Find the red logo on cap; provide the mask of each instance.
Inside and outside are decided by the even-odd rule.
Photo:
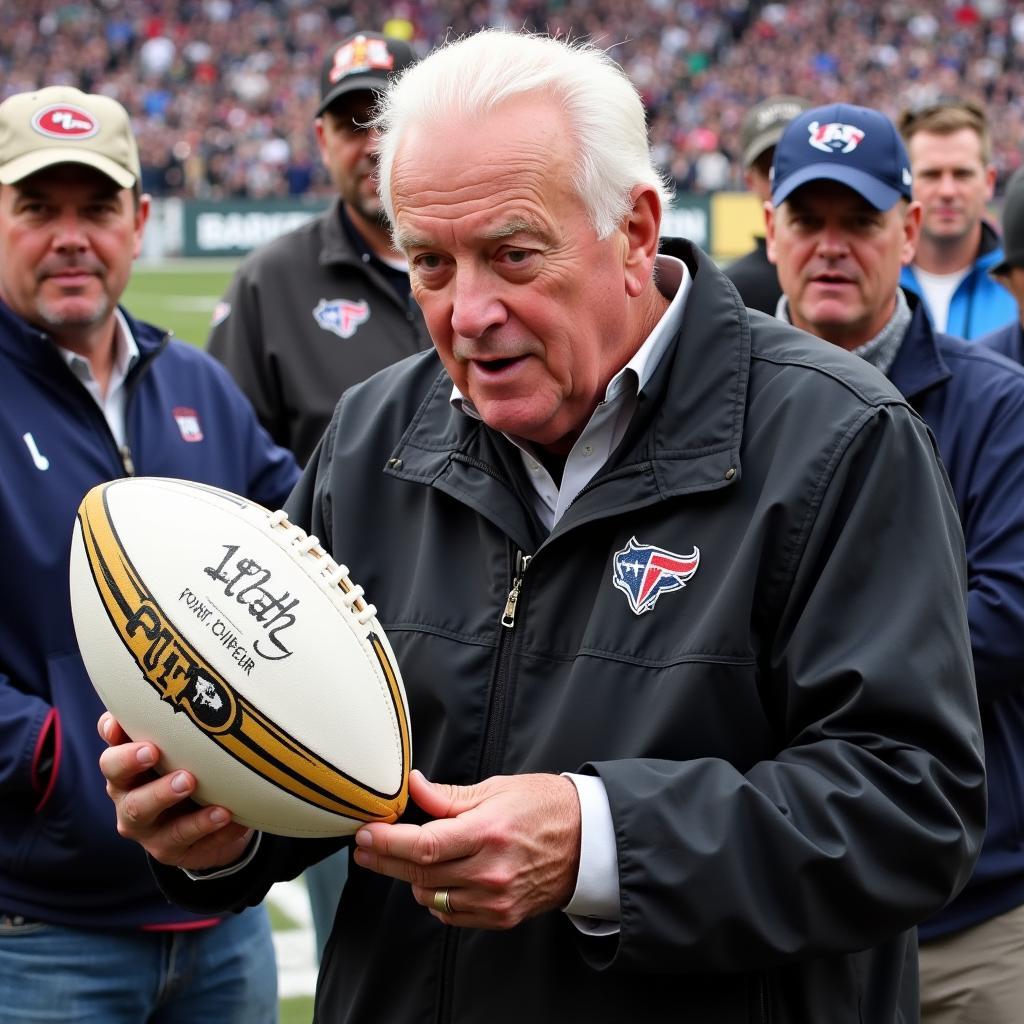
[[[357,36],[336,51],[332,67],[328,75],[329,81],[333,84],[347,74],[358,71],[380,70],[389,71],[393,68],[394,60],[385,40]]]
[[[60,104],[47,107],[37,113],[33,118],[31,123],[33,128],[42,135],[56,139],[85,139],[95,135],[99,130],[99,126],[92,114],[80,107],[69,104]]]

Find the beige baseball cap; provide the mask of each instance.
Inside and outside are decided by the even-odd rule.
[[[53,86],[10,96],[0,104],[0,184],[13,184],[45,168],[62,163],[79,163],[98,169],[123,188],[132,188],[141,176],[138,150],[127,111],[115,100],[105,96],[85,93],[73,87]]]

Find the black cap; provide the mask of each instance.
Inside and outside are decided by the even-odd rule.
[[[1020,168],[1011,177],[1007,183],[1001,217],[1002,227],[1002,246],[1004,257],[1000,264],[992,269],[992,273],[1005,274],[1014,266],[1024,267],[1024,168]]]
[[[403,40],[373,32],[358,32],[349,36],[329,51],[323,63],[321,74],[321,99],[315,114],[319,116],[340,97],[352,91],[363,90],[382,91],[386,89],[390,78],[417,60],[416,56],[409,44]]]

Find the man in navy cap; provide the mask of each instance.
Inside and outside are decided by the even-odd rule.
[[[891,120],[876,111],[843,103],[810,109],[789,123],[774,153],[772,202],[767,211],[768,255],[777,266],[783,293],[777,316],[868,361],[889,377],[932,429],[955,494],[965,536],[968,562],[968,605],[974,667],[984,730],[989,788],[989,818],[985,845],[970,884],[944,910],[920,927],[922,1019],[930,1024],[975,1021],[997,1024],[1018,1023],[1024,1000],[1024,828],[1019,809],[1024,799],[1024,678],[1020,671],[1024,656],[1024,371],[988,349],[934,332],[920,300],[899,288],[900,269],[912,261],[921,226],[921,204],[912,200],[910,165],[903,142]],[[892,657],[914,659],[914,640],[908,636],[907,647]]]

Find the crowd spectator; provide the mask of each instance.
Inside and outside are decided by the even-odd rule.
[[[982,102],[996,126],[993,157],[998,189],[1021,162],[1024,132],[1024,0],[935,0],[877,5],[861,0],[811,0],[783,3],[760,0],[641,0],[627,6],[613,0],[393,0],[383,5],[364,0],[320,3],[307,0],[21,0],[0,6],[0,97],[47,84],[67,84],[113,96],[129,109],[145,160],[144,179],[155,194],[211,199],[333,194],[325,170],[307,157],[316,150],[310,127],[318,98],[318,71],[327,42],[368,26],[406,37],[421,56],[444,38],[489,26],[523,27],[591,38],[611,50],[639,88],[648,109],[656,160],[678,191],[744,189],[739,136],[743,112],[770,94],[793,93],[821,103],[838,100],[870,106],[896,117],[903,108],[952,94]]]

